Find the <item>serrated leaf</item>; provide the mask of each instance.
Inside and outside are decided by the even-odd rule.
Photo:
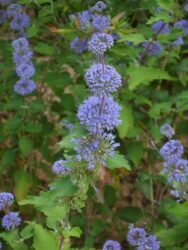
[[[158,68],[148,67],[142,66],[138,67],[132,66],[127,70],[127,74],[129,75],[129,81],[128,83],[129,89],[133,90],[142,84],[147,85],[154,80],[160,79],[164,79],[168,80],[172,79],[168,73],[167,71],[162,70]]]
[[[120,153],[116,151],[112,157],[107,158],[106,163],[107,168],[113,169],[116,168],[124,168],[128,170],[132,170],[131,169],[130,165],[129,165],[127,160],[125,159],[124,155],[118,154]]]
[[[40,225],[39,224],[35,224],[34,227],[34,231],[33,246],[35,250],[44,250],[48,249],[53,250],[58,250],[58,243],[56,239],[56,237],[54,233],[45,229]]]

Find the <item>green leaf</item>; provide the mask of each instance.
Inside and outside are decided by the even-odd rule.
[[[70,134],[66,136],[59,142],[58,141],[58,145],[60,149],[65,148],[70,149],[74,149],[75,145],[74,141],[73,143],[72,140],[73,139],[78,138],[84,135],[85,135],[85,129],[83,127],[79,126],[75,126],[71,131],[71,134]]]
[[[1,238],[9,244],[12,248],[12,249],[17,250],[28,250],[27,246],[20,240],[18,238],[18,231],[16,230],[14,230],[12,231],[0,233],[0,238]]]
[[[168,73],[168,72],[165,71],[158,68],[148,67],[142,66],[138,67],[132,66],[128,68],[127,73],[129,76],[129,89],[133,90],[142,84],[147,85],[154,80],[158,80],[163,79],[169,80],[172,79]]]
[[[53,250],[58,250],[58,243],[56,239],[55,234],[52,232],[48,231],[42,227],[42,226],[38,224],[34,224],[34,231],[33,246],[35,250],[44,250],[48,249]]]
[[[127,154],[126,155],[128,158],[129,159],[136,165],[137,165],[143,156],[144,151],[143,144],[142,142],[131,142],[126,145],[127,150]]]
[[[33,237],[34,229],[34,225],[31,223],[27,225],[22,230],[20,233],[20,234],[22,238],[22,239],[26,240],[32,237]]]
[[[160,103],[157,103],[152,106],[148,113],[151,118],[155,118],[155,119],[161,116],[161,112],[162,113],[166,114],[170,112],[171,108],[171,105],[173,105],[169,102],[164,102]]]
[[[10,118],[4,123],[4,128],[6,132],[15,133],[18,129],[19,131],[19,129],[21,125],[21,119],[16,116],[14,116]]]
[[[128,163],[129,162],[125,159],[124,155],[122,155],[117,152],[115,152],[113,156],[108,158],[107,157],[106,164],[107,168],[113,169],[116,168],[124,168],[128,170],[131,170],[131,168]]]
[[[46,209],[45,208],[42,210],[43,212],[47,217],[47,223],[46,223],[49,228],[55,229],[57,225],[57,223],[63,221],[66,215],[66,208],[62,206],[56,206],[54,207],[53,207]]]
[[[32,184],[30,175],[24,170],[20,169],[21,170],[17,170],[14,174],[15,190],[14,192],[16,197],[16,200],[19,201],[23,199],[27,196],[28,191],[31,185]]]
[[[82,232],[82,230],[78,227],[74,227],[70,230],[63,230],[62,233],[65,238],[74,237],[79,238],[81,236]]]
[[[117,128],[119,135],[119,136],[122,140],[127,134],[130,128],[133,127],[133,122],[132,109],[130,107],[126,106],[127,107],[122,106],[122,108],[120,112],[120,117],[121,123]]]
[[[39,42],[35,47],[35,51],[41,54],[46,55],[51,55],[55,53],[55,48],[52,46],[42,42]]]
[[[137,45],[145,41],[145,39],[143,35],[144,34],[138,33],[134,33],[136,34],[129,34],[123,35],[121,39],[117,41],[120,42],[124,42],[126,41],[131,42],[135,45]]]
[[[26,137],[22,137],[19,141],[19,147],[21,151],[21,153],[25,156],[27,156],[31,151],[33,147],[33,144],[29,138],[25,136]]]
[[[179,224],[171,228],[163,229],[158,232],[155,234],[156,236],[160,241],[162,246],[166,248],[164,249],[171,249],[172,246],[176,246],[183,242],[187,239],[188,224],[188,220],[186,219]]]
[[[27,125],[24,126],[24,130],[30,133],[37,133],[41,132],[42,127],[40,123],[29,122],[25,124]]]

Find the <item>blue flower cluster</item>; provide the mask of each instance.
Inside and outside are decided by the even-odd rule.
[[[103,246],[102,250],[121,250],[121,246],[120,246],[119,242],[111,240],[107,240]]]
[[[175,140],[171,139],[175,132],[168,124],[166,124],[162,126],[160,130],[162,134],[166,136],[169,140],[161,147],[160,152],[160,153],[164,160],[164,169],[163,167],[162,173],[167,175],[167,179],[174,189],[178,188],[176,189],[178,190],[172,190],[172,194],[176,197],[184,198],[185,196],[185,191],[183,187],[184,185],[182,184],[187,183],[188,179],[188,160],[182,158],[182,156],[184,152],[184,148],[181,143],[177,140]],[[179,186],[176,185],[177,182]]]
[[[78,30],[83,30],[92,29],[92,31],[98,32],[102,32],[110,27],[110,22],[109,18],[103,15],[101,15],[101,12],[106,9],[106,5],[103,1],[98,1],[95,5],[88,10],[82,11],[70,16],[71,21],[74,22]],[[78,37],[76,37],[71,41],[70,46],[71,48],[75,53],[80,54],[87,50],[87,40],[86,38],[82,40]],[[101,38],[102,40],[104,39],[108,39],[108,36],[103,37],[105,38]]]
[[[35,70],[33,65],[31,61],[32,55],[32,53],[29,48],[29,44],[27,38],[26,40],[25,28],[29,26],[30,22],[30,17],[23,11],[23,7],[20,4],[14,3],[16,1],[10,1],[0,0],[0,3],[4,5],[7,9],[0,10],[0,23],[4,22],[7,18],[8,17],[10,21],[10,28],[17,33],[16,37],[18,37],[17,39],[13,40],[12,44],[13,50],[13,60],[15,64],[16,68],[16,73],[19,78],[20,78],[16,83],[14,86],[14,91],[19,94],[22,95],[26,95],[31,93],[36,89],[36,85],[34,81],[32,80],[31,79],[35,73]]]
[[[155,56],[161,53],[162,51],[163,50],[161,45],[157,40],[158,35],[165,34],[167,35],[170,34],[170,30],[169,23],[166,23],[161,20],[159,20],[151,25],[151,28],[153,32],[153,38],[150,40],[149,41],[147,40],[141,44],[144,49],[144,54],[147,54]],[[166,44],[167,49],[171,48],[175,48],[179,46],[184,44],[183,37],[184,35],[185,37],[188,33],[188,20],[182,19],[183,20],[179,20],[174,23],[173,28],[182,31],[182,35],[177,36],[177,38],[173,41]],[[185,4],[184,6],[184,10],[186,11],[188,4]],[[157,12],[161,12],[161,8],[157,8]],[[138,58],[144,59],[142,57],[142,56]]]
[[[113,37],[103,31],[109,28],[110,22],[108,18],[100,14],[106,7],[106,4],[99,0],[90,10],[86,10],[82,12],[71,15],[71,19],[73,20],[79,21],[79,25],[78,29],[82,30],[91,27],[93,33],[87,44],[87,49],[93,53],[96,56],[98,63],[93,64],[87,71],[85,75],[85,79],[91,95],[82,103],[78,109],[77,116],[81,125],[84,125],[88,133],[86,137],[77,138],[72,140],[76,154],[76,161],[82,163],[82,165],[87,165],[87,169],[91,170],[100,165],[105,166],[105,162],[107,158],[113,156],[115,149],[119,144],[114,142],[115,137],[111,132],[116,126],[120,124],[119,116],[119,112],[121,108],[114,100],[111,94],[117,90],[122,84],[121,75],[110,65],[105,65],[104,60],[104,53],[113,46]],[[77,36],[71,43],[71,47],[77,54],[81,54],[86,49],[85,39],[81,41]],[[52,168],[54,173],[63,174],[67,173],[66,162],[60,159],[59,161],[55,162]]]
[[[15,212],[8,212],[2,219],[2,227],[6,230],[8,231],[14,229],[19,226],[19,225],[21,222],[21,218],[19,217],[19,213]],[[9,209],[13,203],[14,199],[14,198],[13,194],[5,192],[1,192],[3,193],[0,193],[0,211],[3,210]]]
[[[115,69],[113,66],[101,64],[102,63],[97,64],[95,63],[86,71],[85,78],[87,86],[89,87],[92,94],[100,96],[101,94],[108,95],[116,91],[116,89],[120,87],[122,84],[121,76],[120,75]]]
[[[57,174],[61,174],[63,175],[69,172],[69,169],[65,166],[67,162],[63,160],[59,160],[57,161],[53,164],[52,169],[53,173]]]
[[[159,242],[154,235],[147,235],[146,231],[142,228],[134,227],[132,224],[131,226],[130,224],[129,229],[127,236],[127,240],[130,245],[134,247],[138,250],[144,250],[148,249],[153,250],[157,250],[160,248],[160,244]]]
[[[91,170],[96,166],[99,164],[105,166],[105,163],[107,156],[113,156],[115,148],[119,146],[119,143],[116,143],[114,139],[116,139],[114,135],[110,133],[104,133],[99,137],[94,138],[91,136],[76,139],[72,139],[75,144],[75,151],[77,152],[77,156],[76,158],[79,162],[82,161],[86,161],[87,163],[87,168]]]
[[[14,87],[15,92],[21,95],[26,95],[31,93],[36,89],[36,85],[34,81],[30,79],[33,75],[34,75],[35,71],[34,67],[31,61],[32,56],[32,52],[30,51],[29,46],[28,40],[24,37],[22,37],[17,39],[12,42],[13,52],[13,59],[16,66],[16,72],[18,77],[21,79],[17,81]]]

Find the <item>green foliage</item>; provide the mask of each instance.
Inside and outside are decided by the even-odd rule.
[[[188,108],[188,93],[187,88],[188,80],[187,38],[183,37],[185,44],[176,48],[168,46],[179,36],[183,36],[182,30],[173,28],[174,22],[188,17],[183,8],[184,1],[168,0],[138,0],[132,1],[112,0],[106,1],[107,9],[103,12],[112,20],[108,33],[116,34],[114,46],[108,52],[105,59],[106,63],[115,66],[122,77],[123,85],[114,97],[121,106],[120,118],[121,124],[116,128],[117,142],[121,144],[113,156],[106,159],[106,168],[99,164],[93,172],[85,169],[84,163],[76,159],[73,139],[87,136],[86,129],[78,124],[76,114],[79,106],[89,94],[84,79],[85,72],[93,62],[91,53],[75,54],[70,48],[70,43],[74,37],[89,38],[94,30],[89,29],[80,32],[78,21],[70,21],[70,15],[90,8],[97,1],[73,0],[68,1],[56,0],[18,0],[31,19],[31,24],[26,31],[33,54],[33,61],[36,71],[34,78],[38,89],[31,95],[23,97],[16,94],[12,89],[17,79],[13,63],[11,42],[15,34],[10,31],[8,21],[1,25],[0,30],[0,143],[0,175],[1,191],[13,192],[15,196],[13,211],[19,211],[22,218],[20,229],[7,232],[0,230],[0,235],[5,249],[26,250],[60,250],[60,242],[64,250],[77,249],[89,250],[100,249],[106,239],[115,239],[122,242],[122,249],[130,249],[125,240],[129,222],[144,227],[160,240],[161,250],[173,250],[188,249],[187,241],[188,219],[187,201],[178,204],[170,195],[170,188],[165,189],[166,178],[160,175],[162,163],[157,151],[164,141],[158,130],[163,123],[170,123],[177,131],[175,139],[180,139],[186,147],[188,128],[187,112]],[[51,170],[52,164],[59,159],[70,160],[72,156],[74,161],[68,163],[71,175],[54,177]],[[157,40],[162,45],[162,52],[155,56],[144,54],[143,41]],[[150,25],[161,20],[170,24],[170,34],[161,34],[155,38]],[[69,130],[63,125],[64,121],[72,124],[73,128]],[[156,11],[157,6],[162,11]]]

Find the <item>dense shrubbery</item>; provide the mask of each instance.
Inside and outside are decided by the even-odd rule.
[[[187,42],[188,28],[188,3],[180,0],[126,0],[92,1],[72,0],[68,1],[54,0],[0,0],[0,72],[1,76],[0,119],[0,160],[1,184],[0,193],[1,237],[0,249],[25,250],[29,249],[44,250],[88,249],[118,250],[122,249],[153,250],[163,249],[172,250],[188,249],[187,238],[188,223],[187,200],[188,160],[186,159],[188,126],[187,116],[188,102],[187,80],[188,76]]]

